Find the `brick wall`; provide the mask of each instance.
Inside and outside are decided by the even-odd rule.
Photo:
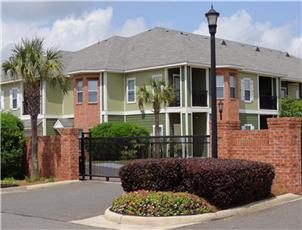
[[[74,127],[82,129],[85,131],[88,131],[88,129],[100,123],[100,89],[99,91],[100,87],[99,75],[97,74],[83,74],[79,75],[74,76],[74,108],[75,112],[74,123]],[[89,103],[88,100],[88,80],[90,79],[94,79],[98,80],[98,91],[97,102],[93,103]],[[77,99],[77,81],[82,79],[83,83],[83,102],[78,104]]]
[[[301,129],[302,119],[296,118],[270,118],[268,121],[268,130],[239,130],[239,122],[218,122],[218,156],[221,158],[235,158],[265,162],[273,164],[276,172],[273,188],[279,191],[298,193],[302,191],[301,146]]]
[[[52,176],[58,179],[62,179],[69,180],[78,179],[79,171],[79,140],[78,142],[79,130],[74,128],[67,129],[60,129],[60,136],[42,136],[38,137],[38,155],[39,175],[46,177]],[[29,138],[26,143],[26,158],[28,165],[28,171],[30,176],[31,168],[31,139]]]

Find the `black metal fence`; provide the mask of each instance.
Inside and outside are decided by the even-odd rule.
[[[143,137],[92,137],[90,133],[83,133],[80,139],[80,176],[82,180],[87,176],[91,179],[94,177],[104,177],[108,180],[111,178],[119,178],[119,170],[123,165],[136,159],[158,158],[179,157],[208,156],[210,136],[205,135],[183,136],[161,136],[157,137],[153,136]]]

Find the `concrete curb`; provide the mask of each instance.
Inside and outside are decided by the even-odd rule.
[[[256,202],[236,208],[225,210],[219,211],[215,213],[208,213],[204,214],[187,216],[157,217],[143,217],[123,215],[110,211],[108,207],[103,217],[108,221],[113,222],[117,224],[129,225],[133,225],[148,226],[153,227],[180,226],[198,223],[205,221],[207,221],[226,218],[238,215],[242,215],[271,208],[283,204],[299,200],[302,200],[301,196],[295,194],[287,193],[289,194],[282,195],[269,199]]]
[[[66,181],[61,181],[45,183],[31,185],[25,186],[14,187],[4,188],[0,188],[0,193],[3,194],[9,193],[18,192],[26,191],[39,189],[49,187],[60,185],[70,184],[72,183],[81,182],[78,180],[64,180]]]

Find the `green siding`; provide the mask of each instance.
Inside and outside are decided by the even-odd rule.
[[[142,114],[138,115],[127,115],[126,118],[126,122],[134,123],[138,125],[142,126],[148,129],[149,133],[152,133],[153,131],[153,126],[155,123],[154,114],[147,114],[143,115]],[[163,125],[164,129],[163,131],[165,136],[165,114],[160,114],[160,125]]]
[[[254,129],[258,129],[258,115],[256,114],[251,114],[241,113],[240,115],[239,113],[240,121],[240,127],[241,127],[245,124],[251,124],[256,128]]]
[[[127,79],[130,78],[135,78],[136,80],[136,93],[139,89],[139,88],[144,86],[145,84],[147,88],[151,89],[151,83],[153,74],[154,75],[162,75],[163,78],[164,76],[164,69],[158,69],[156,70],[144,71],[126,74],[125,78],[125,84],[124,88],[125,96],[124,96],[126,104],[125,109],[127,111],[135,110],[139,110],[139,108],[137,102],[135,103],[127,103],[127,90],[126,92],[127,84]],[[151,109],[151,105],[145,105],[145,109]]]
[[[293,98],[297,98],[297,95],[299,98],[299,85],[298,83],[296,84],[288,84],[288,96]]]
[[[182,118],[181,123],[182,131],[183,129],[182,135],[186,135],[186,121],[185,123],[186,119],[185,113],[183,113],[181,114]]]
[[[59,87],[52,87],[48,84],[46,84],[46,106],[46,114],[51,114],[49,115],[56,114],[62,114],[63,93]]]
[[[122,115],[109,115],[108,117],[108,121],[111,122],[124,122],[124,116]]]
[[[57,120],[58,119],[47,119],[46,122],[46,134],[47,136],[54,135],[58,135],[58,134],[57,130],[53,128],[54,125]]]
[[[107,92],[108,98],[107,96],[108,111],[123,111],[124,109],[124,100],[125,90],[124,83],[125,85],[124,78],[124,74],[112,73],[108,73],[107,76]]]
[[[62,113],[65,115],[70,114],[74,114],[74,103],[73,86],[73,82],[71,79],[69,82],[69,89],[67,93],[63,95],[63,109]]]
[[[238,95],[240,103],[240,109],[250,109],[257,110],[258,108],[258,97],[257,80],[257,75],[255,74],[240,72],[239,75],[239,88]],[[241,95],[241,79],[243,79],[244,78],[249,78],[253,80],[253,93],[254,95],[253,100],[251,103],[247,103],[243,101],[242,102]]]
[[[4,109],[3,111],[12,113],[12,114],[16,116],[20,116],[21,114],[21,108],[22,104],[21,97],[20,100],[20,107],[16,109],[12,110],[10,107],[10,90],[13,88],[18,88],[20,93],[21,93],[21,84],[20,82],[17,82],[13,83],[1,85],[1,91],[3,91],[4,97]]]

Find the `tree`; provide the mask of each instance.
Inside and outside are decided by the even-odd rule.
[[[59,51],[55,49],[44,49],[44,39],[36,38],[32,40],[22,39],[21,44],[15,46],[9,59],[2,64],[2,69],[7,76],[13,79],[19,79],[23,82],[24,94],[24,105],[31,119],[32,141],[32,176],[38,176],[39,172],[38,169],[38,157],[37,151],[38,147],[37,136],[37,118],[40,111],[40,85],[43,81],[54,87],[59,86],[65,94],[68,90],[67,78],[63,75],[63,66],[61,60],[61,56]]]
[[[155,116],[155,136],[160,136],[160,129],[159,125],[160,121],[160,113],[161,107],[163,104],[165,108],[167,104],[169,104],[175,100],[175,95],[174,91],[172,87],[166,85],[165,81],[161,80],[160,81],[152,80],[151,83],[151,89],[147,89],[147,87],[146,86],[142,87],[138,90],[138,103],[139,107],[142,112],[144,111],[144,105],[147,104],[151,104],[153,109],[153,112]],[[159,157],[159,147],[160,147],[157,143],[155,146],[155,157]]]

